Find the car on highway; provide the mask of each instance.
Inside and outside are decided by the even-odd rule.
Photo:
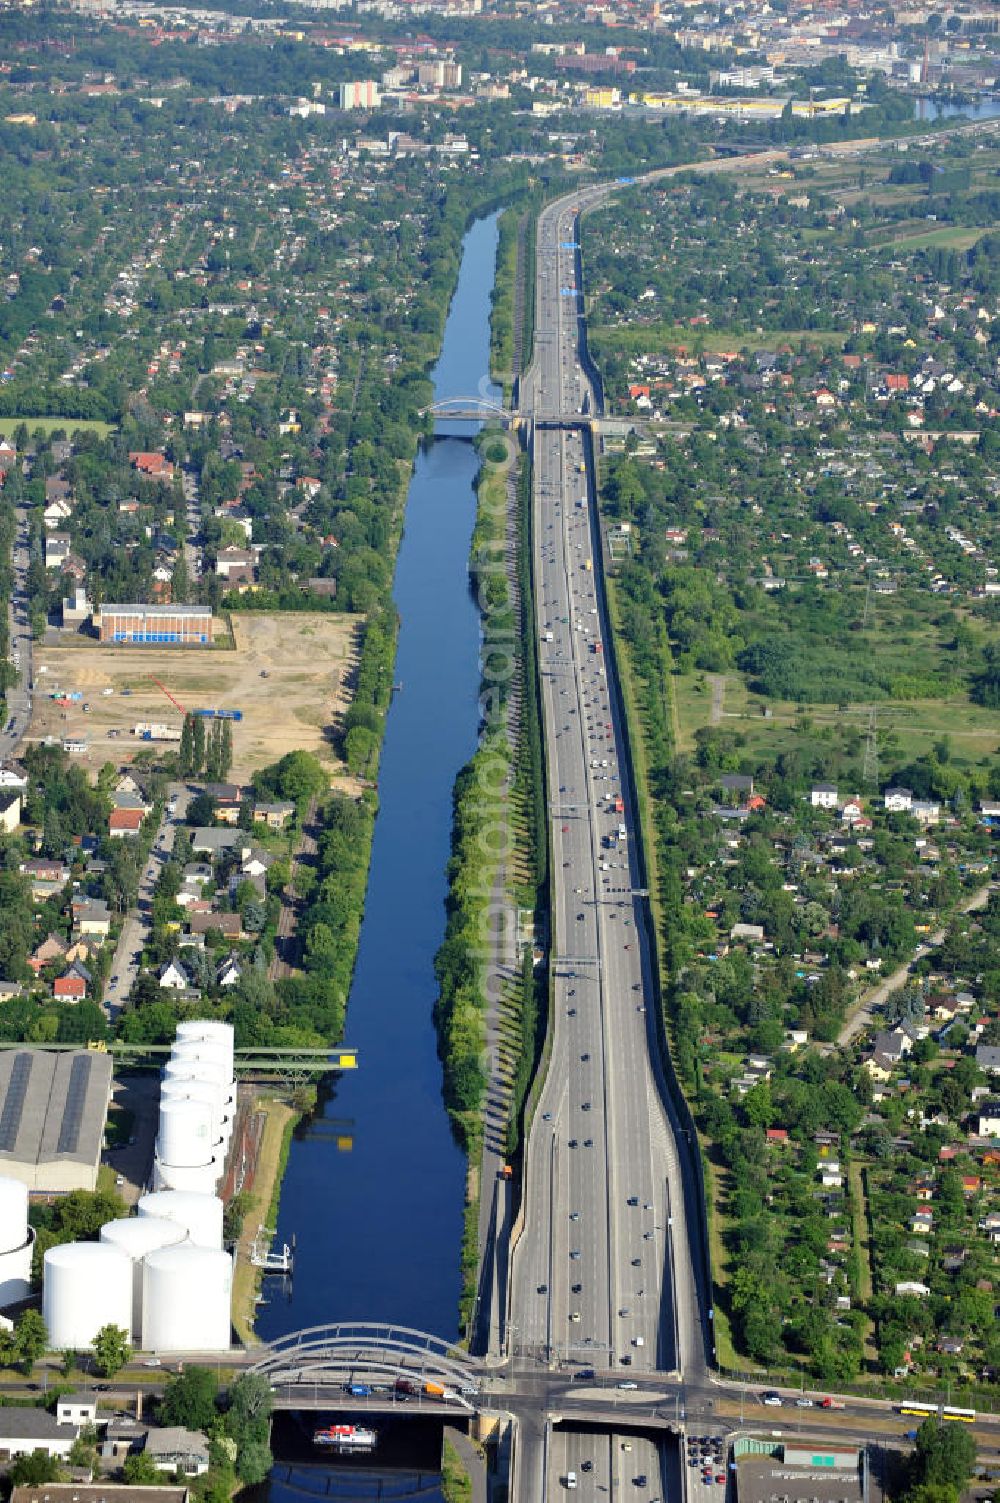
[[[804,1396],[795,1400],[795,1406],[801,1408],[810,1408],[814,1407],[814,1401],[810,1398]]]
[[[618,1389],[628,1391],[635,1391],[638,1389],[638,1385],[635,1381],[629,1380],[619,1381],[617,1385]]]
[[[761,1401],[765,1406],[772,1407],[782,1407],[782,1398],[776,1391],[766,1391],[761,1394]]]

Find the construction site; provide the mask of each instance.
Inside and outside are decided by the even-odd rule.
[[[124,762],[153,745],[178,742],[185,711],[210,713],[231,720],[233,732],[232,778],[245,782],[253,771],[295,749],[308,750],[330,765],[331,776],[343,770],[334,752],[333,737],[348,706],[359,645],[361,618],[321,613],[295,614],[239,613],[232,618],[234,647],[215,650],[95,645],[85,643],[37,647],[34,665],[34,698],[29,740],[59,740],[78,761],[95,772],[107,761]]]

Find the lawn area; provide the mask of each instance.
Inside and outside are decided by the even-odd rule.
[[[62,427],[68,433],[96,433],[105,438],[115,431],[115,423],[103,423],[97,418],[43,417],[9,417],[0,419],[0,433],[7,439],[23,423],[30,434],[38,428],[47,435]]]
[[[1000,726],[995,711],[974,704],[966,696],[909,701],[879,700],[877,725],[881,745],[894,736],[894,755],[905,758],[923,756],[947,735],[954,760],[957,765],[971,765],[1000,750]],[[870,705],[855,703],[845,710],[835,703],[798,705],[790,701],[774,701],[748,693],[745,675],[732,669],[726,674],[719,726],[745,737],[748,754],[773,757],[801,743],[803,718],[816,730],[867,732]],[[694,748],[696,731],[711,724],[713,697],[709,675],[700,673],[674,676],[673,690],[678,722],[678,749],[686,754]]]
[[[915,229],[912,222],[897,228],[884,238],[881,234],[872,237],[871,243],[881,246],[891,246],[909,251],[936,247],[964,251],[969,250],[987,231],[986,227],[941,226],[933,230]]]
[[[726,1218],[721,1208],[726,1194],[726,1171],[711,1161],[708,1150],[710,1145],[706,1139],[700,1139],[700,1145],[708,1207],[710,1258],[713,1282],[718,1292],[727,1284],[728,1261],[725,1245]],[[744,1369],[747,1361],[737,1353],[733,1344],[728,1314],[716,1296],[713,1321],[717,1360],[720,1366],[734,1370]]]

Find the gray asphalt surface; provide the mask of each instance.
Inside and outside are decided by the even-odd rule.
[[[641,927],[634,846],[635,818],[620,773],[622,741],[618,697],[603,650],[608,630],[596,570],[601,569],[600,534],[580,430],[542,426],[546,420],[593,409],[594,395],[580,361],[576,208],[608,191],[591,188],[548,207],[539,218],[534,363],[521,383],[519,409],[534,416],[534,561],[554,871],[554,1026],[551,1061],[529,1138],[525,1174],[525,1228],[514,1255],[509,1349],[516,1365],[535,1362],[548,1368],[591,1363],[625,1382],[656,1369],[679,1369],[702,1348],[676,1143],[649,1052],[649,971]],[[578,1450],[580,1438],[553,1433],[550,1444],[522,1450],[521,1484],[536,1476],[523,1495],[544,1498],[575,1468],[581,1498],[612,1485],[628,1456],[629,1496],[643,1503],[663,1495],[665,1482],[656,1446],[636,1439],[621,1453],[616,1435],[603,1439],[601,1461]]]

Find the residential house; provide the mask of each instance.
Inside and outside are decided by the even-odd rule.
[[[147,1428],[128,1416],[108,1420],[101,1440],[100,1451],[101,1458],[121,1462],[130,1454],[138,1452],[144,1445],[147,1434]],[[112,1503],[111,1498],[107,1498],[107,1503]],[[188,1503],[185,1497],[182,1503]]]
[[[207,913],[190,913],[188,928],[191,934],[203,936],[213,931],[219,931],[228,941],[240,941],[243,937],[240,914],[214,911]]]
[[[1000,1046],[994,1046],[981,1044],[976,1048],[975,1061],[978,1068],[988,1074],[995,1075],[1000,1074]]]
[[[68,946],[59,936],[51,934],[40,943],[26,962],[37,976],[47,966],[63,959],[67,952]]]
[[[162,965],[158,973],[158,983],[161,989],[167,989],[179,991],[188,989],[191,985],[191,981],[185,969],[175,960],[170,960]]]
[[[82,1427],[87,1425],[94,1426],[97,1414],[97,1401],[96,1394],[85,1392],[77,1392],[60,1396],[56,1408],[56,1417],[59,1423],[76,1425]]]
[[[110,814],[108,824],[109,835],[113,838],[134,838],[140,833],[145,812],[140,808],[114,808]]]
[[[276,830],[283,829],[286,823],[295,815],[295,805],[291,802],[276,802],[274,803],[259,803],[255,805],[253,817],[255,822],[264,822],[269,829]]]
[[[1000,1100],[993,1099],[979,1103],[978,1111],[978,1136],[983,1137],[1000,1137]]]
[[[913,802],[913,795],[911,790],[903,787],[892,787],[885,790],[884,797],[884,809],[889,812],[907,812],[911,809]]]
[[[827,783],[818,783],[813,785],[811,789],[810,800],[812,806],[827,809],[833,809],[837,807],[838,801],[838,791],[835,785]]]
[[[8,834],[12,834],[19,828],[22,806],[21,791],[12,788],[0,789],[0,830]]]
[[[186,1475],[200,1475],[207,1471],[209,1466],[209,1443],[203,1433],[177,1426],[148,1431],[144,1451],[150,1456],[158,1470],[171,1473],[180,1472]]]
[[[241,831],[234,829],[218,829],[211,827],[197,827],[191,831],[191,839],[192,849],[195,854],[210,854],[215,856],[224,851],[242,848],[245,837]]]
[[[20,1456],[28,1456],[39,1450],[49,1457],[66,1460],[78,1434],[77,1425],[62,1422],[45,1410],[11,1405],[0,1407],[0,1460],[11,1460]]]
[[[73,967],[63,975],[54,980],[52,990],[53,999],[62,1001],[77,1002],[84,1000],[87,994],[87,984],[77,967]]]
[[[172,483],[174,476],[174,466],[162,453],[133,451],[129,453],[129,460],[137,471],[147,477],[166,483]]]
[[[72,549],[72,540],[69,534],[64,532],[50,532],[45,539],[45,566],[47,570],[61,568]]]
[[[229,546],[219,550],[216,558],[215,571],[218,576],[232,583],[238,582],[253,583],[254,577],[255,553],[251,550]]]
[[[14,788],[23,792],[28,787],[28,775],[26,770],[19,762],[13,761],[0,768],[0,788]]]
[[[32,899],[37,902],[42,902],[61,892],[69,878],[69,869],[63,861],[40,858],[32,858],[19,864],[19,870],[30,882]]]
[[[71,905],[71,912],[75,932],[83,937],[89,935],[103,939],[107,937],[110,931],[112,916],[105,900],[88,896],[73,898]]]
[[[216,977],[216,984],[222,988],[227,989],[237,984],[242,975],[242,964],[238,956],[231,954],[224,959],[217,968]]]

